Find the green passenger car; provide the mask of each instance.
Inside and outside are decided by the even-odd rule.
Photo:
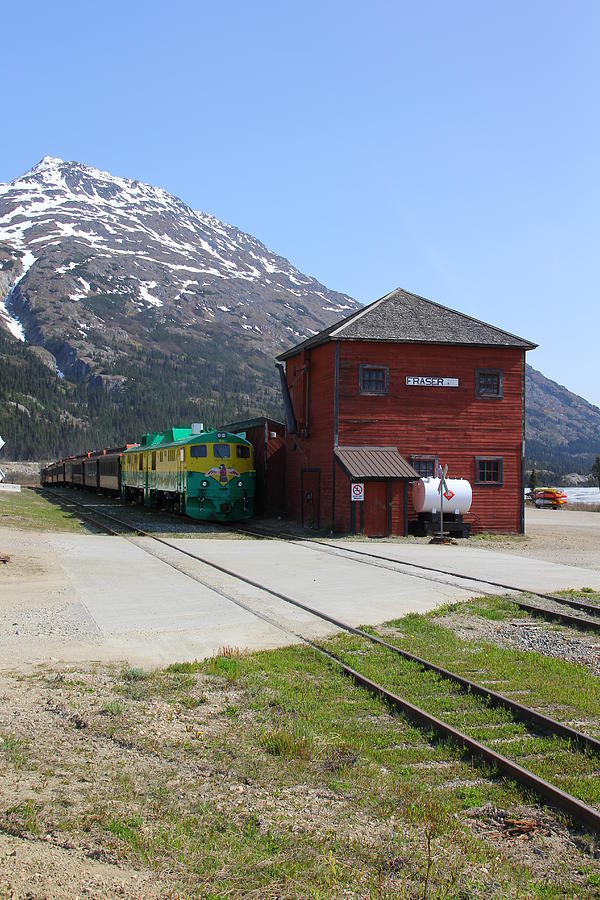
[[[124,500],[140,500],[147,506],[177,510],[195,519],[221,521],[237,521],[251,518],[254,510],[255,474],[252,444],[236,435],[211,429],[178,428],[174,427],[165,432],[155,432],[144,435],[139,445],[124,451],[122,456],[121,495]]]

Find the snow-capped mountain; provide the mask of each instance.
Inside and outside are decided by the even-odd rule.
[[[353,298],[331,291],[270,251],[257,239],[190,207],[163,189],[117,177],[82,164],[46,157],[28,173],[9,184],[0,184],[0,324],[16,338],[50,350],[67,379],[78,380],[90,376],[121,384],[126,377],[119,360],[152,351],[186,356],[192,351],[214,361],[216,348],[225,344],[239,353],[241,369],[254,357],[271,362],[274,354],[358,308]]]

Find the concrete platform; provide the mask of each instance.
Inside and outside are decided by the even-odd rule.
[[[12,493],[17,492],[21,492],[21,484],[13,484],[4,482],[0,482],[0,492]]]
[[[2,547],[11,554],[11,565],[0,570],[0,666],[12,668],[48,660],[128,661],[129,665],[160,666],[175,661],[205,657],[228,645],[251,650],[278,646],[300,639],[296,636],[319,637],[333,632],[332,627],[254,587],[144,538],[131,542],[108,536],[60,534],[30,535],[2,529]],[[338,541],[337,548],[346,546],[397,559],[398,564],[350,559],[333,546],[325,548],[267,540],[172,539],[173,544],[352,624],[375,624],[412,612],[425,612],[439,605],[480,594],[480,586],[467,582],[454,586],[448,577],[418,572],[401,565],[404,560],[534,589],[589,586],[600,589],[600,572],[460,545],[444,547],[423,544]],[[163,561],[146,554],[143,545],[160,555]],[[191,580],[186,571],[202,582]]]
[[[334,541],[331,545],[361,551],[381,557],[390,557],[396,560],[439,569],[458,574],[468,574],[475,578],[488,579],[498,583],[510,585],[523,590],[535,590],[545,592],[563,588],[577,588],[588,586],[600,590],[600,572],[592,569],[567,565],[521,556],[513,556],[503,552],[476,548],[465,542],[448,545],[376,543],[360,544],[350,541]]]

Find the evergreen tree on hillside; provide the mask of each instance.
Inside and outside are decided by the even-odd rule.
[[[537,486],[538,481],[537,472],[534,464],[531,472],[529,478],[528,484],[530,492],[533,494]]]
[[[597,455],[595,462],[592,467],[591,472],[593,476],[598,482],[599,490],[600,488],[600,455]]]

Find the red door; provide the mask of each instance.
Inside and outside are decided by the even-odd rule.
[[[304,527],[312,528],[316,528],[320,527],[320,472],[317,468],[316,469],[303,470],[301,478],[302,486],[302,523]]]
[[[385,481],[370,481],[365,483],[364,518],[364,532],[369,537],[383,537],[388,535],[389,531],[388,506],[388,483]]]

